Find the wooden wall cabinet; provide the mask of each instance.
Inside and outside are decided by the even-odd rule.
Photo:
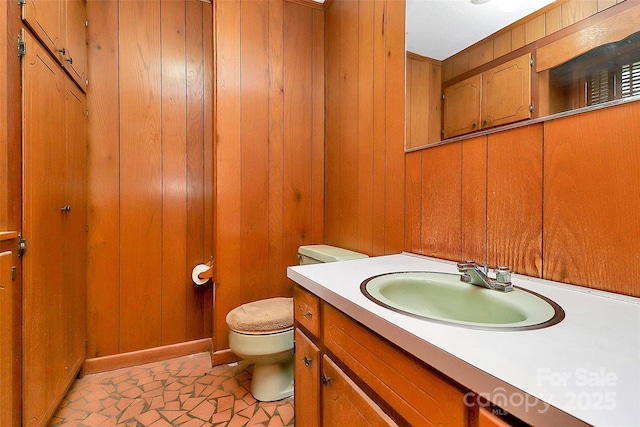
[[[512,123],[530,118],[532,114],[531,81],[531,54],[529,53],[461,81],[444,89],[444,139],[491,127]]]
[[[448,138],[476,131],[481,129],[480,124],[481,76],[479,73],[444,89],[444,105],[443,109],[444,119],[444,131],[443,138]]]
[[[441,125],[442,91],[441,66],[438,61],[416,55],[411,53],[407,53],[406,76],[406,107],[405,111],[406,121],[406,149],[419,147],[442,140]]]
[[[14,390],[13,361],[15,349],[13,345],[13,327],[14,323],[13,306],[12,251],[5,251],[0,253],[0,425],[5,426],[12,426],[14,417],[13,396]]]
[[[86,0],[27,0],[22,7],[22,19],[44,45],[65,69],[82,90],[86,92],[87,80],[87,62],[86,29],[87,24],[86,15]]]
[[[344,425],[355,426],[386,425],[422,425],[467,426],[468,409],[464,404],[464,392],[440,374],[305,290],[296,285],[294,295],[294,303],[297,308],[301,301],[307,302],[314,298],[322,311],[314,316],[322,335],[317,338],[308,332],[305,313],[295,309],[296,343],[296,374],[295,381],[296,421],[305,426],[321,425],[326,426]]]
[[[36,39],[26,33],[24,37],[27,47],[23,63],[23,234],[27,241],[27,250],[22,257],[23,261],[23,426],[46,425],[85,360],[86,326],[86,229],[87,219],[86,196],[86,97],[63,71]]]

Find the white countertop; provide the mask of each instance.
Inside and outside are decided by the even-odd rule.
[[[378,305],[366,298],[360,291],[360,283],[371,276],[385,273],[407,271],[433,271],[458,274],[455,263],[405,253],[394,255],[331,263],[288,267],[288,277],[353,318],[474,392],[478,393],[524,421],[534,425],[553,425],[640,426],[640,299],[517,275],[513,275],[513,284],[548,297],[564,309],[566,317],[558,324],[543,329],[523,331],[486,331],[436,323],[394,312]]]

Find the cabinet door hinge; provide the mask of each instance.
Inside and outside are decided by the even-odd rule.
[[[530,112],[533,113],[534,111],[534,103],[531,103],[529,107]]]
[[[26,43],[24,39],[24,30],[21,30],[21,31],[18,37],[18,54],[19,58],[21,58],[26,55]]]
[[[12,266],[11,272],[12,274],[12,281],[16,281],[17,275],[17,268],[16,266]]]
[[[19,257],[23,256],[27,249],[27,242],[25,238],[23,237],[21,233],[19,233],[18,238],[18,249],[17,253]]]
[[[535,61],[533,57],[531,58],[530,59],[530,66],[533,67],[535,63]]]

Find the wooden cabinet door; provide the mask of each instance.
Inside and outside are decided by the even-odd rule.
[[[532,114],[530,110],[531,100],[531,75],[530,54],[527,54],[482,73],[482,128],[484,128],[511,123],[530,118]]]
[[[332,361],[324,354],[322,367],[323,373],[322,402],[322,425],[327,427],[342,426],[356,427],[375,426],[398,426],[395,422],[390,418]]]
[[[0,425],[5,426],[11,426],[13,423],[13,397],[14,393],[13,386],[14,381],[13,374],[13,359],[15,350],[13,346],[13,324],[12,277],[12,251],[0,252]]]
[[[27,53],[23,60],[23,233],[28,242],[28,249],[23,259],[23,426],[41,425],[47,421],[64,390],[62,382],[65,360],[63,348],[64,327],[61,308],[64,303],[62,296],[63,274],[63,226],[64,212],[60,210],[65,204],[65,168],[66,158],[64,119],[64,85],[63,70],[35,40],[26,33]]]
[[[84,356],[84,324],[84,263],[86,248],[78,226],[71,225],[77,212],[80,217],[77,222],[84,229],[86,223],[83,191],[85,178],[84,161],[84,122],[80,120],[77,128],[67,125],[67,115],[72,122],[77,115],[84,116],[84,108],[75,88],[60,66],[34,38],[25,32],[26,55],[23,60],[23,233],[29,243],[23,258],[23,426],[44,425],[52,415],[74,377]]]
[[[314,344],[301,330],[296,328],[295,333],[295,386],[294,390],[295,412],[295,416],[296,424],[308,427],[316,427],[320,426],[320,350]]]
[[[442,103],[441,76],[441,66],[435,64],[428,61],[415,58],[408,56],[406,67],[406,148],[413,148],[442,140],[441,127],[441,107]]]
[[[478,74],[444,89],[444,138],[448,138],[478,130],[480,129],[480,107],[481,75]]]
[[[86,41],[86,5],[84,0],[66,0],[65,5],[65,52],[62,63],[64,67],[68,69],[69,73],[76,82],[84,91],[86,87],[87,50]]]
[[[65,266],[63,280],[63,288],[65,344],[65,354],[66,358],[65,369],[68,375],[73,376],[85,359],[86,349],[86,282],[87,224],[87,192],[86,139],[87,117],[86,97],[70,79],[65,75],[65,125],[66,147],[65,186],[65,204],[70,210],[63,215],[64,227],[64,241],[63,254]]]
[[[27,0],[22,9],[22,19],[32,30],[41,41],[45,47],[51,51],[57,57],[58,51],[62,49],[64,41],[63,14],[62,0]]]

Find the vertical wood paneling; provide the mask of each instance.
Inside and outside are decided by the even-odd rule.
[[[214,313],[214,349],[228,348],[228,330],[225,320],[227,312],[241,303],[269,297],[291,295],[291,283],[286,277],[286,267],[295,264],[298,245],[322,242],[324,177],[323,164],[324,121],[323,68],[324,25],[322,12],[306,6],[281,0],[262,2],[216,2],[217,118],[216,165],[217,173],[216,218],[216,293]]]
[[[186,44],[187,108],[187,197],[188,201],[187,212],[187,265],[192,266],[209,261],[209,254],[204,253],[205,238],[204,231],[205,198],[204,173],[205,158],[204,153],[204,122],[211,119],[204,117],[204,83],[205,69],[203,59],[204,38],[203,29],[203,8],[205,4],[197,0],[186,0],[186,29],[185,40]],[[187,341],[203,337],[204,324],[202,320],[204,309],[203,294],[206,288],[197,288],[187,285],[186,336]]]
[[[251,1],[241,4],[241,22],[246,24],[241,26],[241,70],[240,75],[242,87],[241,98],[242,123],[252,123],[241,127],[241,241],[241,254],[240,267],[243,274],[239,277],[244,301],[252,301],[269,296],[269,291],[264,282],[265,273],[268,269],[269,217],[264,213],[268,210],[269,184],[269,107],[269,74],[268,49],[269,3],[264,0]]]
[[[268,283],[269,289],[274,289],[286,280],[284,252],[283,246],[284,236],[284,146],[284,43],[282,30],[284,23],[284,2],[271,0],[269,4],[269,101],[269,142],[268,146],[269,154],[268,182],[269,202],[268,211],[269,231],[268,244],[269,248],[268,263]]]
[[[467,260],[471,259],[481,264],[487,263],[487,172],[487,136],[465,140],[462,144],[462,193],[461,216],[461,255],[460,260]]]
[[[421,219],[422,229],[422,254],[452,260],[458,260],[460,256],[461,226],[461,187],[462,143],[453,143],[431,148],[422,152],[422,195],[422,215]]]
[[[216,18],[217,92],[216,115],[217,119],[216,158],[217,180],[216,195],[215,258],[217,263],[216,272],[216,290],[214,332],[214,349],[228,348],[228,329],[224,319],[226,315],[240,299],[241,291],[239,286],[241,277],[240,260],[241,205],[239,196],[241,192],[239,173],[241,165],[240,150],[241,109],[240,94],[240,3],[223,1],[216,3]]]
[[[636,102],[555,120],[545,123],[544,226],[544,278],[640,297],[640,288],[636,280],[640,275],[640,229],[637,225],[640,201],[635,195],[640,187],[640,170],[636,162],[640,155],[640,125],[637,119],[640,109],[640,104]]]
[[[160,94],[161,69],[160,58],[160,0],[153,0],[132,4],[120,9],[119,51],[120,55],[119,71],[120,81],[120,239],[121,261],[120,276],[126,285],[120,287],[121,331],[120,350],[126,352],[160,345],[160,320],[161,292],[158,284],[161,280],[162,214],[162,184]]]
[[[325,10],[313,9],[313,28],[312,67],[313,79],[312,86],[313,90],[312,97],[313,110],[312,147],[312,221],[311,242],[324,242],[325,167],[325,78]]]
[[[301,245],[311,243],[312,221],[312,197],[313,127],[313,58],[312,54],[313,38],[313,9],[285,1],[284,6],[284,81],[285,85],[284,98],[284,219],[286,226],[284,238],[284,271],[286,266],[296,264],[297,248]],[[281,286],[270,292],[283,293],[285,289]],[[291,292],[288,288],[287,293]]]
[[[389,2],[385,0],[377,0],[372,4],[367,2],[333,1],[326,10],[327,40],[327,105],[326,190],[327,194],[325,232],[325,239],[327,243],[376,255],[402,251],[404,237],[404,69],[405,63],[404,40],[404,2]],[[364,91],[372,89],[372,96]]]
[[[204,145],[203,150],[204,166],[204,259],[213,257],[214,241],[214,224],[215,202],[214,198],[215,182],[214,133],[215,78],[213,15],[213,7],[212,3],[203,2],[203,34],[204,92],[203,103]],[[201,295],[203,310],[203,315],[201,321],[204,325],[201,338],[213,336],[213,322],[214,286],[211,284],[206,286]],[[191,285],[188,279],[187,283]]]
[[[539,278],[542,271],[542,125],[538,124],[488,135],[487,174],[487,232],[488,262],[491,266],[506,265],[515,271]]]
[[[121,8],[116,1],[88,3],[89,20],[93,22],[89,32],[89,107],[92,112],[89,124],[89,220],[90,226],[88,260],[89,357],[96,357],[204,338],[212,334],[212,286],[196,288],[191,280],[191,270],[196,264],[207,261],[212,254],[213,236],[213,38],[212,5],[194,0],[166,2],[157,1],[129,4]]]
[[[415,253],[421,253],[422,249],[422,223],[421,225],[422,209],[422,150],[405,154],[405,239],[404,250]]]
[[[374,100],[373,96],[374,60],[373,38],[375,5],[373,1],[359,2],[358,28],[359,32],[358,37],[358,119],[357,123],[358,129],[358,157],[359,163],[357,183],[358,191],[357,201],[358,205],[357,217],[358,221],[357,250],[364,253],[372,253],[373,247],[373,178],[373,146],[370,142],[373,140]]]
[[[339,245],[347,248],[354,249],[358,247],[358,199],[360,195],[358,184],[358,171],[360,166],[358,155],[358,113],[359,41],[358,37],[359,15],[359,2],[351,1],[343,1],[338,4],[341,12],[340,31],[341,38],[339,43],[340,55],[340,103],[334,107],[339,109],[340,131],[338,147],[339,145],[340,166],[337,171],[340,182],[338,189],[341,201],[340,212],[341,217],[340,226],[342,230]]]
[[[162,48],[162,136],[164,141],[162,155],[163,204],[162,245],[162,344],[167,345],[184,341],[186,326],[185,314],[187,310],[185,286],[189,272],[187,268],[187,235],[184,231],[187,227],[187,131],[186,127],[187,77],[184,72],[186,60],[185,44],[186,12],[184,2],[173,1],[161,3]]]
[[[88,91],[88,107],[90,112],[88,123],[88,217],[89,223],[87,265],[88,358],[118,353],[120,320],[119,301],[120,284],[119,263],[120,256],[119,237],[120,230],[119,215],[119,177],[120,173],[119,154],[119,126],[118,29],[119,1],[89,1],[87,5],[88,20],[93,23],[88,29],[89,86]]]
[[[380,255],[385,253],[385,236],[386,230],[384,204],[387,189],[385,184],[386,176],[386,103],[382,102],[385,98],[386,85],[385,66],[386,8],[386,0],[375,0],[373,43],[374,69],[374,78],[373,137],[373,207],[373,233],[374,239],[372,252],[368,255]],[[327,162],[327,170],[331,167]],[[327,197],[331,197],[331,193],[327,193]]]
[[[545,31],[546,31],[545,26],[546,22],[545,18],[545,14],[543,14],[525,23],[525,44],[529,44],[542,38],[546,35]]]
[[[386,169],[387,175],[386,179],[385,220],[386,227],[385,242],[385,253],[397,253],[402,251],[404,242],[404,132],[404,109],[405,101],[404,97],[405,57],[405,1],[389,1],[386,38],[386,49],[385,58],[387,59],[385,68],[386,94],[386,129],[385,138],[387,146]]]

